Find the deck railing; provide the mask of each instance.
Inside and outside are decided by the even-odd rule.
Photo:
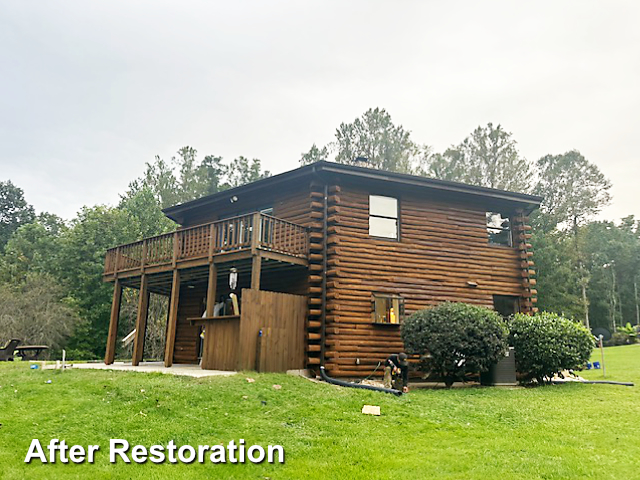
[[[176,264],[181,261],[210,258],[214,255],[245,250],[258,249],[280,253],[305,259],[308,252],[308,236],[306,228],[288,221],[260,213],[252,213],[192,227],[109,249],[106,254],[104,274],[110,274],[122,271],[168,264]]]

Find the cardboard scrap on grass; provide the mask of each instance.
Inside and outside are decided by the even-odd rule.
[[[381,415],[380,406],[366,405],[365,404],[362,408],[362,413],[365,414],[379,416]]]

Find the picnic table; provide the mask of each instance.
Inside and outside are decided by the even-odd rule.
[[[40,355],[46,350],[50,348],[45,345],[26,345],[22,346],[16,346],[17,355],[21,357],[24,360],[37,360]]]
[[[14,353],[17,346],[22,341],[19,339],[14,339],[16,338],[8,340],[3,347],[0,347],[0,361],[13,361]]]

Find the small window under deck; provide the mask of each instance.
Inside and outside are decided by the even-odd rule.
[[[373,294],[372,301],[372,318],[374,323],[379,324],[398,324],[402,323],[404,316],[404,298],[396,295]]]

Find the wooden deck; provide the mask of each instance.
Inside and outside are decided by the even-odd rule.
[[[291,222],[257,212],[208,223],[145,239],[110,249],[106,252],[104,275],[105,281],[113,281],[117,278],[126,278],[206,265],[212,263],[220,263],[258,256],[268,259],[299,265],[307,265],[309,240],[307,228]]]

